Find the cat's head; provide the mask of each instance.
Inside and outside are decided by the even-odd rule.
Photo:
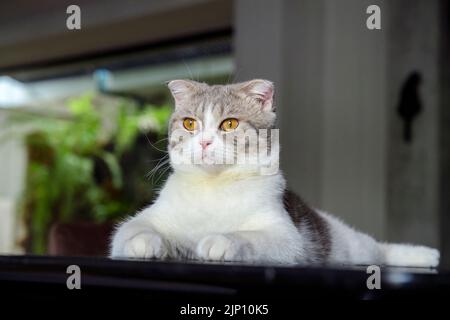
[[[189,80],[171,80],[168,85],[175,102],[175,109],[170,119],[169,126],[169,151],[171,163],[175,171],[192,172],[199,172],[211,174],[217,174],[225,171],[239,173],[258,172],[264,174],[264,168],[271,167],[268,172],[273,173],[274,169],[278,170],[278,132],[273,129],[276,117],[273,99],[274,91],[273,85],[270,81],[257,79],[246,82],[226,85],[210,85]]]

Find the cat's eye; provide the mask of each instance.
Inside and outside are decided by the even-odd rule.
[[[190,131],[194,131],[196,129],[197,125],[197,123],[195,119],[191,118],[184,118],[183,121],[183,125],[186,130]]]
[[[230,118],[226,119],[221,123],[220,128],[225,131],[229,131],[233,130],[237,128],[239,124],[239,122],[237,119],[233,118]]]

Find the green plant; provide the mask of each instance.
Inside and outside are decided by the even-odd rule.
[[[116,219],[133,209],[134,204],[121,196],[124,183],[121,157],[134,146],[139,135],[151,133],[161,136],[165,133],[170,110],[169,106],[157,106],[147,105],[141,107],[129,100],[121,99],[115,100],[112,107],[110,99],[105,101],[100,97],[88,94],[70,100],[59,111],[58,117],[45,117],[29,113],[15,114],[10,121],[29,125],[25,137],[29,160],[23,202],[23,210],[30,227],[30,234],[32,246],[31,251],[35,253],[44,253],[46,249],[47,234],[50,224],[55,221],[67,222],[79,219],[86,219],[96,222],[103,222]],[[107,169],[107,174],[98,178],[98,166]]]

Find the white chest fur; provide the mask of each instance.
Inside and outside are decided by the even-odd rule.
[[[252,230],[279,218],[280,207],[279,194],[284,190],[284,181],[281,175],[247,177],[243,179],[233,176],[223,176],[212,179],[186,176],[175,174],[170,177],[154,205],[149,209],[148,216],[152,223],[163,232],[175,237],[180,241],[195,241],[208,234]]]

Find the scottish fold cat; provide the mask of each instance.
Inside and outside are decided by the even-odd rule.
[[[379,243],[371,237],[348,226],[332,215],[310,207],[299,197],[287,189],[285,179],[278,167],[278,132],[274,127],[276,116],[273,99],[274,87],[270,81],[257,79],[248,82],[226,85],[209,85],[188,80],[174,80],[167,83],[175,102],[175,109],[170,119],[168,150],[173,171],[153,204],[122,223],[117,227],[112,238],[111,257],[199,259],[210,261],[229,261],[277,264],[382,264],[399,266],[436,267],[439,262],[439,251],[423,246]]]

